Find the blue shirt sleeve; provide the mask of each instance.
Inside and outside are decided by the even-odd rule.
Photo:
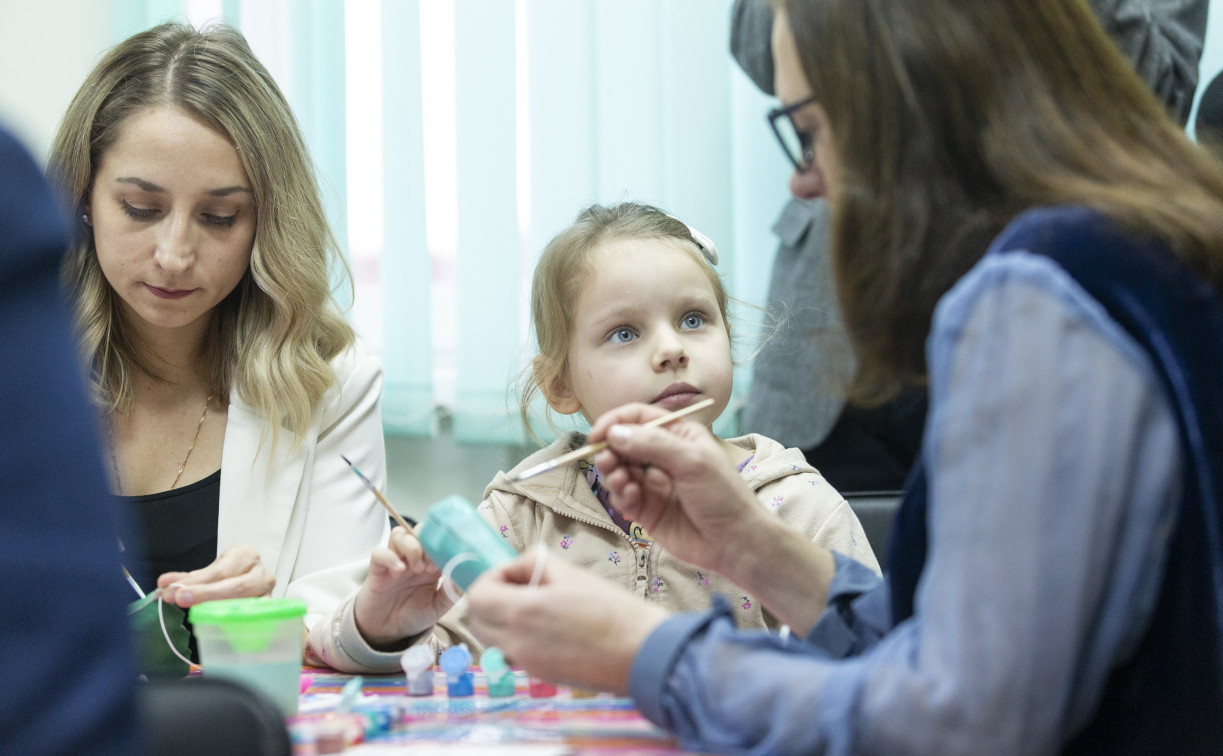
[[[1055,753],[1091,718],[1110,670],[1136,646],[1154,610],[1167,537],[1180,493],[1181,455],[1175,420],[1146,355],[1052,260],[1020,251],[989,255],[939,303],[928,345],[931,405],[923,453],[929,484],[929,553],[915,597],[915,614],[869,644],[865,629],[887,627],[877,605],[883,583],[844,590],[853,566],[838,561],[837,589],[853,611],[820,621],[808,641],[737,630],[722,613],[672,618],[647,639],[630,674],[630,691],[648,717],[676,732],[687,746],[725,753]],[[839,622],[846,642],[837,647],[824,635]]]
[[[880,639],[891,627],[890,591],[886,577],[881,578],[869,568],[837,552],[833,552],[836,568],[828,593],[828,607],[806,637],[807,642],[822,649],[832,657],[839,658],[860,654]]]

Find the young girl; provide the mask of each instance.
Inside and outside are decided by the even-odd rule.
[[[674,411],[711,397],[713,405],[689,417],[710,427],[730,402],[733,368],[727,294],[715,269],[716,249],[686,225],[656,208],[629,202],[611,207],[592,206],[546,246],[534,275],[531,310],[539,348],[522,392],[521,411],[529,429],[528,410],[538,391],[556,413],[581,414],[589,423],[608,410],[633,402],[646,402]],[[520,553],[542,542],[552,554],[599,572],[645,599],[675,610],[707,608],[716,593],[731,599],[740,627],[774,627],[778,624],[761,609],[758,599],[718,574],[680,560],[653,542],[647,532],[612,509],[589,459],[516,482],[517,473],[584,445],[585,436],[571,431],[490,483],[478,511]],[[440,616],[450,603],[437,585],[437,571],[423,566],[415,540],[398,531],[389,549],[378,549],[371,559],[371,573],[359,594],[330,627],[334,639],[326,663],[341,669],[395,669],[400,651],[407,643],[432,642],[438,649],[460,641],[480,647],[467,629],[464,606]],[[851,507],[805,460],[800,452],[756,434],[720,442],[726,457],[756,493],[760,505],[815,542],[877,569],[877,562]]]

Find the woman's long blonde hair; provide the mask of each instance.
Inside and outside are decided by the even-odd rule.
[[[1082,205],[1096,209],[1138,235],[1163,241],[1189,268],[1223,292],[1223,166],[1205,150],[1193,144],[1125,60],[1081,0],[790,0],[778,3],[787,15],[805,76],[829,117],[841,181],[833,209],[834,255],[839,297],[858,360],[858,398],[883,398],[905,383],[921,383],[925,377],[924,344],[936,302],[984,254],[991,239],[1020,212],[1041,205]]]
[[[337,379],[328,362],[355,342],[355,335],[333,297],[333,270],[348,284],[348,270],[325,215],[309,154],[286,99],[239,32],[224,24],[201,29],[170,22],[134,35],[111,49],[86,79],[67,110],[52,146],[48,167],[79,216],[86,207],[98,166],[129,117],[150,107],[178,107],[201,119],[235,145],[253,189],[257,219],[249,268],[237,288],[215,309],[205,347],[212,394],[228,398],[232,386],[243,401],[258,410],[274,437],[283,426],[298,440],[308,427],[316,404]],[[95,400],[107,412],[123,411],[131,399],[133,371],[158,375],[125,324],[118,298],[101,271],[91,233],[82,229],[63,263],[63,281],[74,301],[79,336],[90,366]]]

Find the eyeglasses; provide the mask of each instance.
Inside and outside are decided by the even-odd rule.
[[[793,113],[815,101],[816,97],[812,96],[788,106],[770,110],[767,116],[770,125],[786,155],[799,172],[805,172],[811,168],[814,161],[813,139],[810,133],[797,127],[793,120]]]

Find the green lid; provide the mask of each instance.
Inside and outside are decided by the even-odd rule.
[[[188,614],[189,620],[194,624],[210,624],[231,626],[237,624],[247,624],[274,620],[304,617],[307,606],[305,602],[299,599],[259,597],[222,599],[202,603],[191,607]]]

